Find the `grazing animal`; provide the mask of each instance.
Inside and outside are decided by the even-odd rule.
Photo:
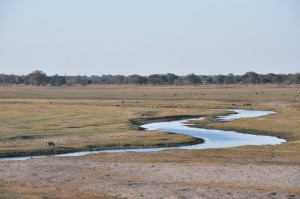
[[[55,146],[54,142],[47,142],[45,143],[47,147],[53,147],[51,146],[55,147]]]

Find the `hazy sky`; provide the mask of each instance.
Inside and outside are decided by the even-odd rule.
[[[172,73],[179,75],[185,75],[190,73],[201,74],[243,74],[248,71],[254,71],[258,73],[291,73],[300,72],[300,0],[294,0],[128,0],[0,0],[0,73],[11,74],[27,74],[35,70],[42,70],[49,75],[57,74],[66,75],[138,74],[142,75]]]

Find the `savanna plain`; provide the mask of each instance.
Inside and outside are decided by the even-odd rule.
[[[300,197],[300,85],[272,85],[166,86],[98,86],[61,87],[0,86],[0,158],[33,155],[47,155],[47,157],[20,161],[0,161],[0,198],[135,198],[280,198],[295,199]],[[247,146],[215,149],[185,150],[176,149],[153,152],[104,153],[75,157],[57,157],[52,155],[61,153],[91,150],[158,147],[179,146],[197,143],[202,141],[189,136],[156,131],[143,131],[139,126],[143,124],[158,121],[166,121],[207,115],[207,119],[193,122],[197,127],[229,130],[260,135],[271,135],[288,140],[280,145]],[[277,113],[255,118],[246,118],[228,122],[215,121],[213,116],[229,114],[225,109],[273,110]],[[56,147],[48,147],[44,144],[48,141],[54,141]]]

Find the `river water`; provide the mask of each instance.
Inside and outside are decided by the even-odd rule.
[[[64,156],[79,156],[98,153],[106,153],[129,152],[145,152],[158,151],[168,149],[198,149],[217,148],[221,148],[234,147],[248,145],[273,145],[282,143],[286,141],[286,140],[271,136],[264,136],[258,135],[244,134],[232,131],[227,131],[210,129],[196,128],[191,125],[186,124],[191,120],[200,120],[205,118],[194,118],[196,119],[183,120],[167,122],[159,122],[142,125],[141,127],[147,130],[154,130],[173,133],[190,135],[191,136],[203,139],[206,141],[201,144],[177,147],[157,148],[133,149],[108,150],[90,151],[86,151],[54,155],[59,157]],[[270,114],[275,114],[275,112],[269,111],[243,110],[241,109],[233,109],[228,110],[236,113],[225,116],[218,116],[217,119],[221,121],[230,121],[242,118],[250,118],[262,116]],[[0,161],[7,160],[24,160],[32,158],[41,158],[47,156],[29,156],[25,157],[1,158],[0,157]]]

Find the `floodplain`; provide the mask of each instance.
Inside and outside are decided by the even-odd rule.
[[[100,85],[95,86],[60,87],[0,86],[0,157],[8,157],[34,155],[50,155],[46,158],[17,161],[0,161],[0,198],[202,198],[300,198],[300,86],[254,85],[148,86],[126,86]],[[227,130],[260,135],[270,135],[285,139],[286,143],[270,146],[246,146],[221,149],[187,150],[166,150],[157,152],[97,154],[79,157],[50,157],[54,154],[87,150],[162,147],[187,145],[202,141],[189,136],[156,131],[142,131],[139,126],[146,123],[158,121],[168,121],[209,115],[205,121],[192,121],[197,127]],[[224,109],[235,109],[272,110],[275,114],[254,118],[248,118],[227,122],[215,121],[213,115],[228,114]],[[48,147],[44,144],[48,141],[53,141],[56,147]]]

